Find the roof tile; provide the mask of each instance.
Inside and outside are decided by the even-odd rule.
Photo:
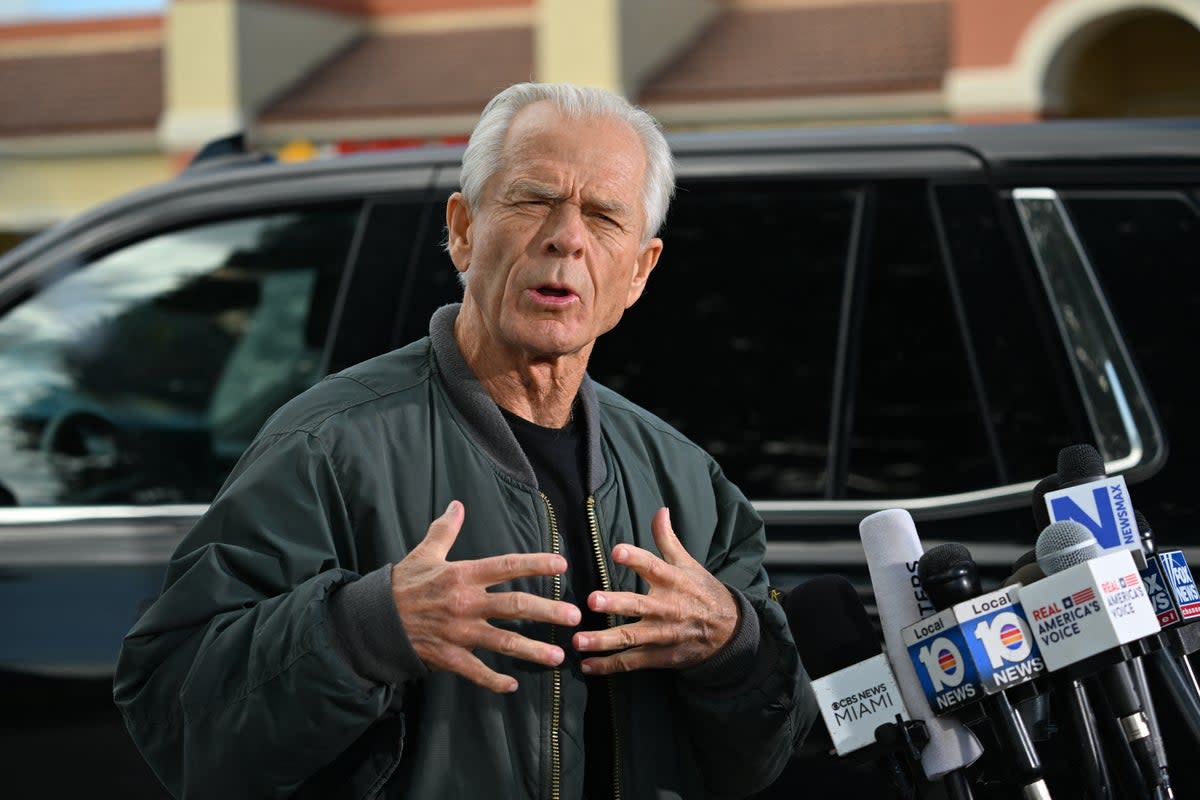
[[[644,87],[638,102],[649,103],[737,98],[817,95],[938,88],[949,65],[949,3],[945,0],[924,2],[874,3],[776,9],[734,9],[722,14],[681,54]]]
[[[163,104],[162,55],[159,47],[134,50],[0,59],[0,137],[24,136],[45,133],[71,133],[97,131],[152,129],[156,126]]]
[[[533,32],[529,27],[485,29],[432,34],[396,34],[367,36],[330,60],[267,109],[260,118],[264,122],[304,119],[319,119],[479,112],[489,98],[510,84],[531,79],[533,72]]]

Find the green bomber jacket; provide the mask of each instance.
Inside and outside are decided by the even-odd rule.
[[[579,798],[582,793],[584,685],[577,654],[553,669],[478,649],[487,666],[519,679],[516,693],[494,694],[454,674],[427,670],[409,645],[390,591],[390,567],[415,546],[452,499],[465,503],[465,523],[448,558],[474,559],[513,552],[548,552],[562,547],[532,470],[494,403],[466,365],[452,334],[457,305],[435,312],[429,337],[329,377],[275,412],[238,463],[212,504],[174,552],[160,597],[137,621],[122,643],[113,692],[132,738],[162,783],[178,797],[254,797]],[[669,506],[674,529],[691,554],[732,590],[742,609],[738,645],[689,670],[643,670],[607,678],[618,763],[613,785],[622,799],[744,796],[776,778],[816,716],[815,702],[779,605],[767,597],[764,526],[750,504],[706,453],[658,418],[586,378],[579,401],[587,436],[590,526],[612,590],[646,592],[644,580],[611,560],[612,546],[624,541],[657,553],[649,523],[658,507]],[[559,598],[568,576],[519,579],[499,587]],[[495,621],[536,639],[569,643],[570,631],[528,621]]]

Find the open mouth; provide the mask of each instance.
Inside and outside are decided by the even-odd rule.
[[[561,287],[549,286],[538,286],[534,291],[538,294],[546,297],[563,298],[569,297],[571,294],[570,290]]]

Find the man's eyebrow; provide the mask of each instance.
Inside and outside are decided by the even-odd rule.
[[[561,199],[559,193],[551,186],[544,184],[526,180],[516,180],[509,186],[508,196],[515,196],[532,197],[551,200]]]
[[[592,210],[617,215],[624,215],[628,214],[628,206],[619,200],[602,198],[591,198],[585,202],[585,206]]]
[[[561,201],[563,197],[556,188],[550,185],[524,179],[519,179],[511,183],[507,193],[507,197],[524,198],[532,198],[556,201]],[[599,197],[593,197],[585,200],[584,205],[588,210],[615,215],[626,215],[630,213],[627,205],[619,200]]]

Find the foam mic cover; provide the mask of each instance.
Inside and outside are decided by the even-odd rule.
[[[922,754],[922,767],[929,780],[937,780],[951,772],[971,764],[982,755],[982,748],[975,736],[956,719],[933,715],[901,635],[901,630],[935,611],[920,586],[917,569],[923,549],[910,514],[902,509],[888,509],[868,516],[860,522],[860,533],[876,601],[887,653],[904,700],[912,717],[925,723],[930,739]]]
[[[810,678],[818,679],[875,656],[881,652],[876,632],[854,586],[845,577],[834,575],[819,575],[793,588],[786,596],[783,606],[802,661]]]
[[[1009,576],[1002,583],[1002,587],[1007,587],[1018,583],[1027,586],[1045,577],[1045,574],[1037,563],[1027,563],[1019,567]]]
[[[1047,493],[1060,489],[1058,473],[1053,473],[1041,479],[1034,487],[1032,494],[1032,511],[1036,530],[1041,531],[1051,522],[1044,498]]]

